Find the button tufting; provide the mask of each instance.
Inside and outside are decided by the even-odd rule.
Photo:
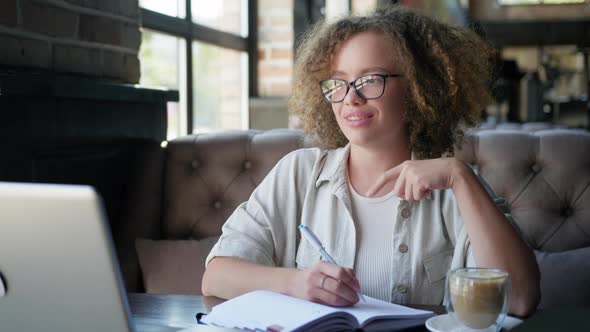
[[[213,205],[214,208],[216,209],[220,209],[221,207],[221,202],[219,201],[215,201]]]
[[[199,163],[198,160],[193,160],[191,163],[191,167],[194,169],[198,168],[199,167]]]
[[[249,161],[245,161],[244,164],[244,169],[250,169],[252,166],[251,162]]]
[[[531,168],[534,173],[539,173],[541,170],[541,165],[540,165],[537,163],[536,163],[532,165]]]
[[[562,210],[562,215],[566,217],[569,217],[573,215],[573,210],[570,208],[566,208]]]
[[[398,287],[398,291],[403,294],[407,292],[408,288],[407,286],[402,284],[403,285],[399,285]]]

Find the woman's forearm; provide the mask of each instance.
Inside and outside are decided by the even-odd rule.
[[[255,290],[265,289],[284,294],[290,294],[291,279],[297,270],[288,268],[281,268],[264,266],[252,263],[239,258],[231,257],[217,257],[210,261],[206,270],[203,276],[202,285],[202,294],[208,296],[214,296],[227,299]]]
[[[462,162],[458,162],[453,180],[452,187],[468,233],[470,238],[474,256],[478,266],[483,267],[495,267],[507,270],[510,274],[511,288],[511,303],[510,312],[517,315],[525,316],[531,313],[536,307],[540,298],[539,283],[539,271],[533,254],[489,196],[480,183],[476,176],[467,165]]]

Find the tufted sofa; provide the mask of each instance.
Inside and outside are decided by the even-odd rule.
[[[590,133],[578,130],[553,129],[535,132],[494,130],[469,132],[456,156],[474,166],[497,194],[505,199],[511,208],[512,214],[527,242],[535,249],[542,274],[543,307],[564,303],[590,303]],[[140,225],[126,225],[126,235],[118,240],[127,242],[127,246],[118,244],[122,251],[120,258],[128,291],[138,291],[142,289],[141,272],[132,243],[135,237],[149,237],[156,240],[197,240],[219,235],[222,225],[238,204],[248,199],[249,195],[281,157],[293,150],[312,145],[300,130],[279,129],[267,131],[235,131],[186,136],[168,142],[165,154],[161,215],[139,220]]]
[[[487,130],[491,129],[506,130],[522,130],[532,132],[543,130],[556,129],[567,129],[567,125],[561,124],[556,124],[548,122],[527,122],[523,123],[509,122],[502,123],[494,124],[486,123],[482,123],[476,130]]]

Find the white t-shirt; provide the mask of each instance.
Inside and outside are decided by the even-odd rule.
[[[365,197],[357,193],[349,180],[349,188],[351,195],[352,214],[357,233],[357,250],[354,267],[355,272],[361,286],[361,292],[368,296],[386,301],[392,301],[392,294],[395,292],[391,276],[395,275],[394,256],[398,249],[394,245],[394,227],[396,211],[400,201],[392,192],[382,197],[372,198]]]

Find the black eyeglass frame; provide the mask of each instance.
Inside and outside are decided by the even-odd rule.
[[[350,87],[353,86],[357,95],[366,100],[374,99],[378,99],[383,95],[387,78],[394,78],[401,77],[401,74],[368,74],[357,78],[351,81],[348,81],[340,79],[336,79],[332,78],[323,80],[319,82],[321,92],[323,96],[328,102],[333,103],[338,103],[344,101],[344,100],[348,94]],[[360,79],[367,77],[368,76],[380,76],[383,80],[382,92],[378,95],[380,96],[368,98],[359,91],[354,83]],[[345,82],[346,87],[346,91],[342,99],[337,101],[333,101],[328,98],[324,92],[323,87],[323,83],[327,81],[338,81]]]

